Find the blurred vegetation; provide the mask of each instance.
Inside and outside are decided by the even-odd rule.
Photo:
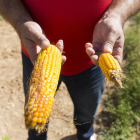
[[[7,136],[5,136],[1,139],[4,140],[9,140],[9,137]]]
[[[129,140],[140,139],[140,13],[139,13],[132,18],[132,24],[127,30],[125,34],[124,61],[125,62],[124,67],[124,73],[126,77],[123,82],[124,89],[117,89],[109,94],[107,100],[106,99],[105,111],[109,114],[108,117],[109,121],[111,122],[109,127],[103,127],[102,138],[100,139],[105,140]]]
[[[4,20],[4,18],[0,16],[0,21]]]

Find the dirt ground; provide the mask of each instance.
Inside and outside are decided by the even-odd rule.
[[[3,20],[1,20],[0,23],[0,140],[5,136],[9,136],[9,140],[26,140],[27,138],[27,130],[25,129],[24,122],[24,97],[22,81],[22,65],[21,54],[20,41],[16,33],[12,27],[7,23]],[[76,138],[75,133],[76,135],[76,130],[73,124],[73,105],[70,98],[67,90],[64,84],[65,83],[62,83],[59,90],[56,94],[52,112],[50,116],[50,121],[48,131],[48,140],[75,140]],[[95,130],[97,130],[101,127],[99,125],[95,125]],[[99,107],[98,114],[102,111],[102,107]],[[105,94],[103,98],[102,101],[105,97]]]

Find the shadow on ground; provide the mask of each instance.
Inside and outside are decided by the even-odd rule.
[[[75,134],[73,135],[71,135],[63,138],[60,140],[77,140],[77,135]]]

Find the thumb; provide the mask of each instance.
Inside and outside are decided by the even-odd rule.
[[[32,34],[32,39],[31,37],[30,43],[32,44],[28,49],[30,48],[29,52],[31,53],[29,53],[32,63],[34,64],[36,62],[38,53],[39,53],[40,49],[47,49],[47,48],[50,44],[50,42],[43,33],[38,32],[34,32],[36,33]]]
[[[36,45],[40,46],[42,49],[46,49],[50,44],[50,42],[42,32],[36,31],[33,35],[32,33],[31,40],[33,41],[37,44]]]
[[[110,32],[106,37],[102,48],[103,52],[109,53],[112,54],[114,45],[116,41],[118,38],[117,34],[114,35],[114,33]]]

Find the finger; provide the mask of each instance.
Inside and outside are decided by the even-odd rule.
[[[113,48],[113,53],[112,54],[116,60],[120,63],[122,63],[123,58],[123,54],[124,40],[124,36],[122,35],[120,39],[116,41],[116,42]]]
[[[87,53],[90,58],[91,56],[91,55],[95,54],[95,51],[93,49],[93,45],[90,43],[86,43],[85,46],[86,50],[86,54]]]
[[[92,61],[95,65],[98,65],[98,55],[95,55],[95,50],[94,52],[93,45],[90,43],[86,43],[85,48],[86,46],[86,52]]]
[[[103,51],[104,52],[112,54],[114,45],[116,41],[119,37],[119,35],[116,31],[115,29],[109,28],[109,29],[105,38],[104,44],[103,45],[103,49],[102,47]]]
[[[64,47],[63,40],[59,40],[56,44],[56,46],[60,51],[62,54]]]
[[[37,44],[37,55],[38,55],[41,49]]]
[[[63,53],[64,45],[63,40],[59,40],[56,44],[56,47],[61,51],[59,52]],[[62,55],[62,66],[64,64],[66,60],[66,56]]]
[[[93,45],[90,43],[86,43],[85,46],[86,50],[88,48],[93,48]]]
[[[37,48],[36,44],[32,41],[28,39],[23,39],[22,41],[23,45],[27,48],[25,48],[27,51],[33,64],[36,62],[37,58],[37,56],[38,52],[36,51],[38,51]]]
[[[120,63],[118,64],[121,64],[123,59],[123,48],[116,48],[115,46],[114,51],[118,53],[114,55],[114,53],[112,54],[115,59]]]
[[[99,66],[98,59],[99,61],[99,56],[97,55],[92,55],[91,58],[92,62],[96,65]]]
[[[92,61],[95,65],[98,65],[98,54],[97,56],[92,48],[88,48],[87,47],[86,52]]]
[[[64,64],[66,60],[66,56],[62,55],[62,66]]]
[[[95,54],[95,52],[92,48],[88,47],[86,50],[87,55],[90,57]]]

